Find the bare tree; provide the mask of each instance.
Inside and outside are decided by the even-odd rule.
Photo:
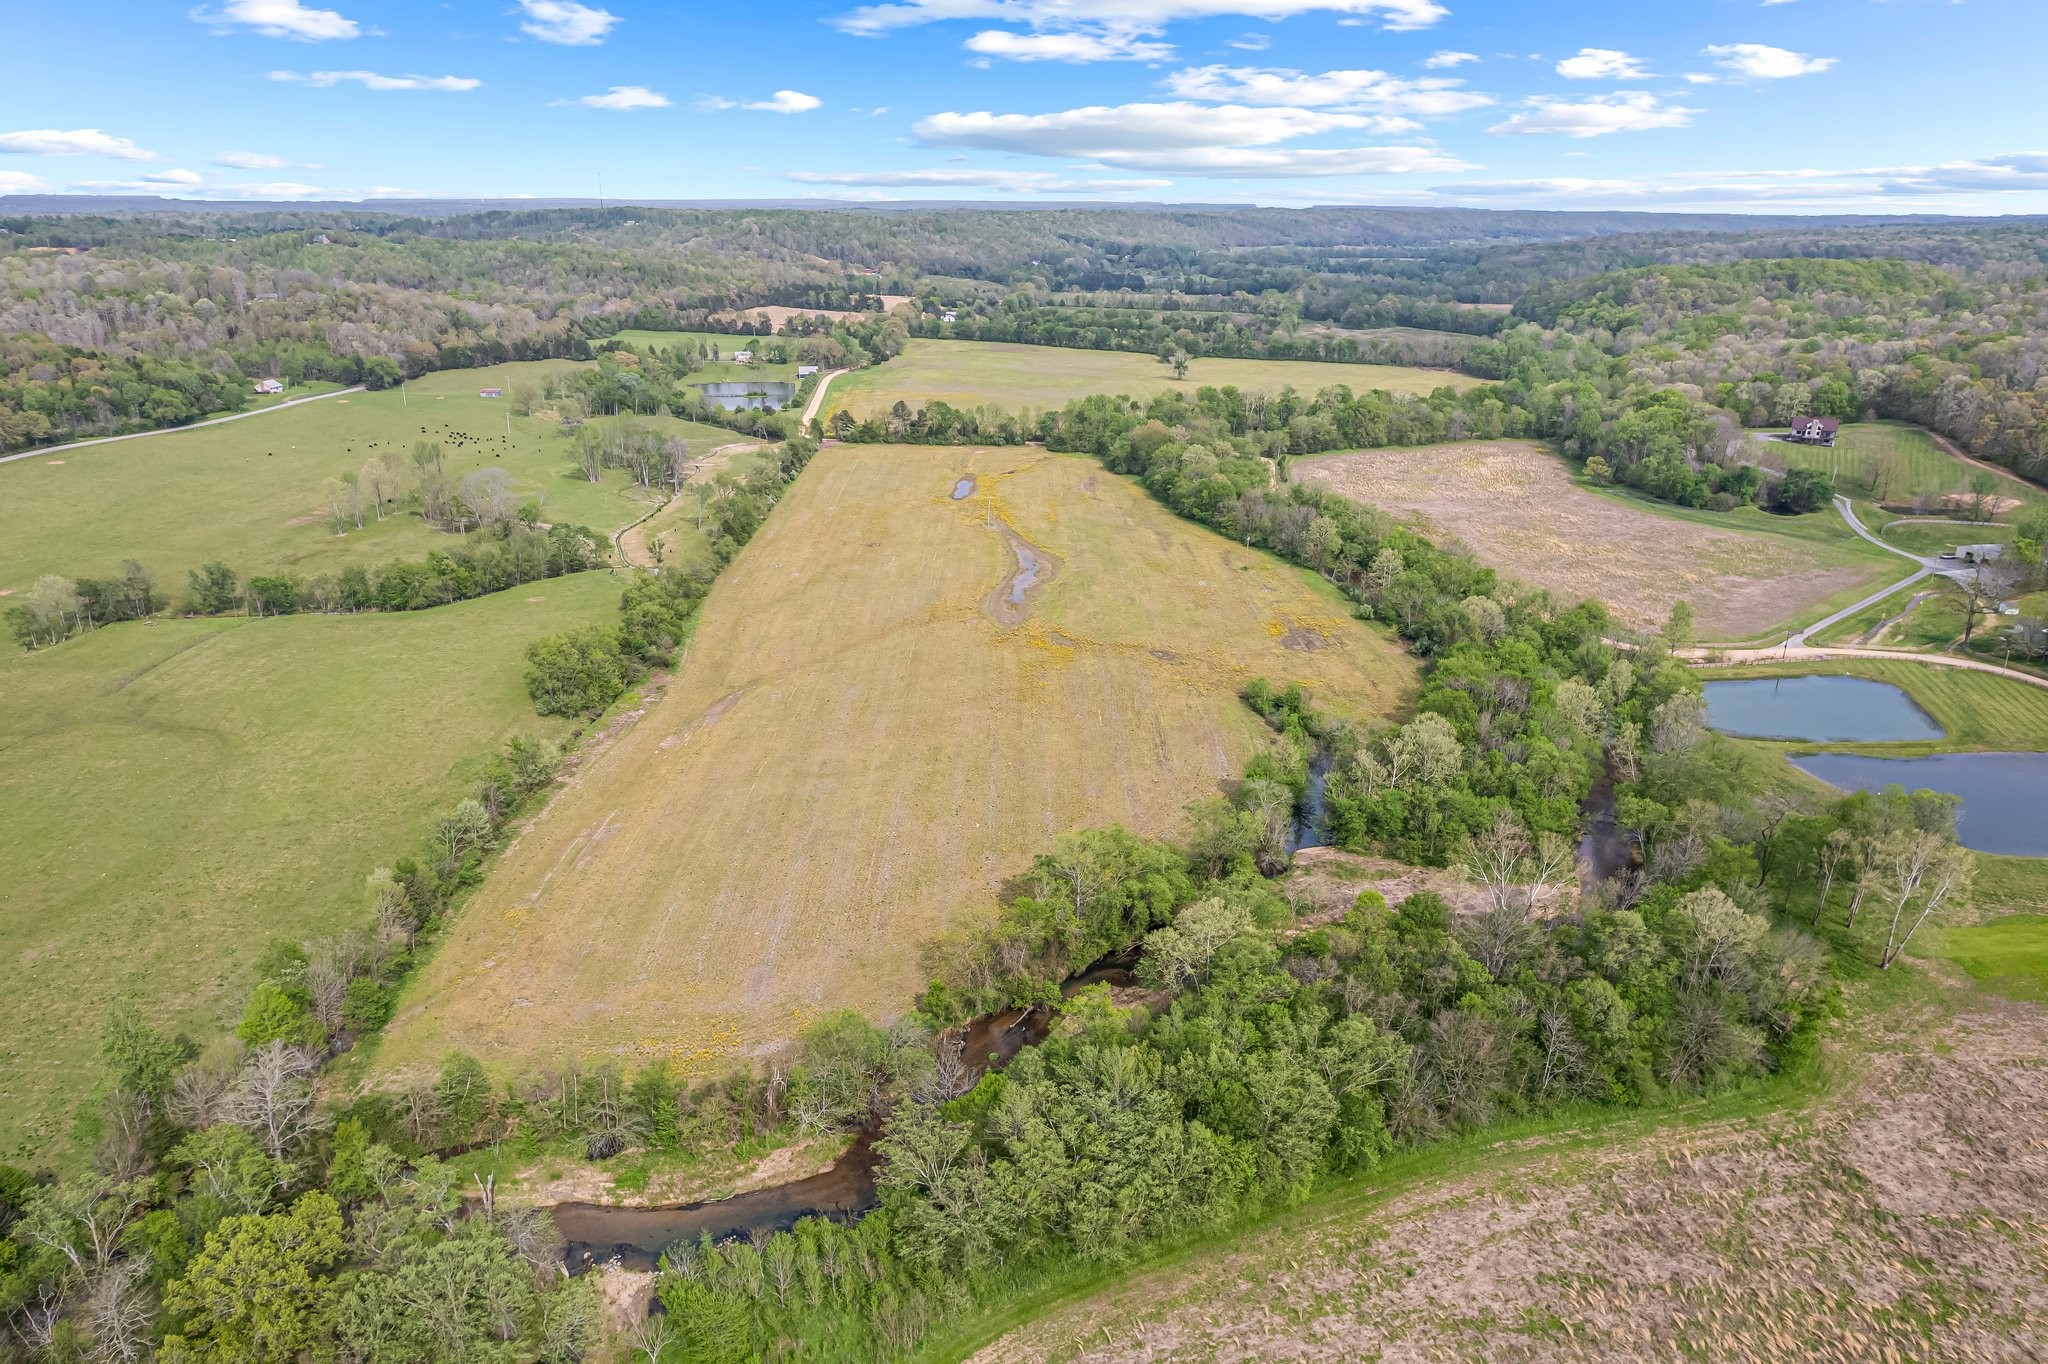
[[[1563,884],[1576,870],[1576,849],[1570,840],[1556,833],[1542,832],[1535,837],[1526,865],[1528,880],[1528,902],[1531,913],[1540,913],[1544,900],[1554,885]]]
[[[1490,826],[1461,846],[1456,865],[1462,874],[1485,888],[1495,911],[1509,908],[1511,888],[1522,879],[1532,848],[1526,831],[1518,818],[1507,810],[1497,810]]]
[[[669,1318],[665,1315],[645,1317],[633,1323],[624,1334],[625,1343],[634,1354],[644,1356],[649,1364],[658,1364],[664,1351],[677,1340],[675,1329]]]
[[[275,1160],[286,1162],[303,1141],[322,1128],[322,1119],[315,1106],[313,1078],[316,1068],[313,1056],[281,1040],[274,1041],[252,1053],[230,1100],[231,1119],[261,1140]]]
[[[473,471],[462,478],[457,489],[457,497],[463,508],[478,527],[489,526],[510,518],[516,508],[516,499],[512,491],[510,475],[502,469],[486,468]]]
[[[1977,564],[1973,573],[1957,581],[1965,599],[1966,618],[1962,644],[1966,649],[1974,633],[1979,616],[1996,608],[2016,591],[2021,577],[2018,564],[1999,558]]]
[[[151,1330],[154,1315],[147,1284],[151,1258],[144,1253],[108,1263],[92,1278],[82,1314],[92,1339],[86,1356],[98,1364],[137,1364],[151,1356]]]
[[[1854,835],[1847,829],[1836,828],[1827,835],[1819,850],[1817,870],[1819,880],[1817,901],[1812,923],[1817,925],[1822,917],[1833,885],[1844,864],[1850,859],[1855,843]]]
[[[1896,896],[1880,963],[1880,969],[1887,969],[1904,951],[1911,939],[1925,921],[1947,904],[1967,901],[1974,873],[1974,862],[1967,850],[1925,832],[1910,836],[1917,842],[1933,838],[1939,845],[1923,863],[1914,855],[1902,852],[1894,859],[1894,890],[1903,890],[1908,870],[1913,874],[1913,893]],[[1901,934],[1900,927],[1913,894],[1921,896],[1918,913]]]

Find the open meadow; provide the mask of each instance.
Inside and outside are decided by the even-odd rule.
[[[575,363],[549,360],[433,374],[397,390],[351,393],[236,422],[57,452],[0,467],[0,592],[19,593],[41,575],[110,576],[131,557],[151,569],[175,600],[187,571],[218,558],[242,574],[293,571],[306,575],[424,555],[454,538],[409,514],[335,533],[323,490],[326,480],[357,473],[370,458],[391,452],[406,460],[418,440],[439,441],[451,483],[478,467],[503,467],[522,498],[545,496],[543,517],[610,533],[644,513],[648,495],[617,469],[591,484],[570,468],[570,439],[556,420],[510,415],[512,389]],[[635,417],[704,451],[735,439],[730,431],[665,418]],[[504,389],[506,398],[481,398],[489,386]]]
[[[0,954],[9,987],[0,997],[0,1160],[48,1159],[62,1148],[70,1107],[94,1092],[98,1030],[110,1001],[128,996],[156,1023],[208,1040],[232,1026],[245,1001],[253,960],[274,938],[302,939],[368,922],[362,880],[373,867],[416,849],[502,743],[515,734],[561,737],[568,724],[536,717],[523,684],[523,651],[534,637],[615,614],[619,581],[590,572],[430,611],[397,615],[236,617],[115,624],[37,653],[0,656],[0,886]]]
[[[1495,441],[1303,458],[1290,465],[1290,477],[1420,521],[1434,534],[1456,539],[1502,574],[1574,598],[1595,598],[1634,626],[1656,625],[1681,600],[1691,603],[1702,639],[1744,639],[1813,615],[1838,598],[1844,605],[1899,572],[1901,560],[1852,537],[1836,518],[1777,518],[1753,509],[1724,513],[1699,513],[1582,488],[1561,458],[1534,443]]]
[[[1003,887],[1062,831],[1117,822],[1154,835],[1179,831],[1186,802],[1233,782],[1266,732],[1237,692],[1253,676],[1306,685],[1329,710],[1364,720],[1396,713],[1416,683],[1416,665],[1318,578],[1182,521],[1093,461],[1019,449],[835,446],[821,452],[712,592],[686,658],[660,700],[517,839],[406,992],[376,1060],[385,1073],[416,1074],[460,1046],[501,1067],[572,1057],[669,1058],[701,1073],[786,1040],[823,1010],[857,1007],[880,1019],[901,1013],[925,981],[919,946],[992,910]]]
[[[1176,380],[1171,368],[1154,355],[995,342],[911,339],[902,354],[886,364],[848,374],[834,382],[821,416],[845,409],[859,419],[886,412],[899,400],[914,408],[936,399],[962,409],[991,404],[1011,410],[1060,408],[1071,400],[1095,394],[1120,394],[1144,399],[1164,391],[1194,392],[1203,386],[1234,386],[1246,391],[1276,392],[1289,385],[1306,394],[1342,383],[1357,391],[1383,389],[1402,395],[1425,394],[1439,387],[1472,388],[1480,381],[1458,373],[1395,366],[1216,358],[1194,358],[1184,380]]]
[[[803,337],[756,337],[723,333],[653,331],[630,329],[617,333],[614,340],[637,353],[668,352],[686,348],[694,358],[701,347],[713,350],[720,358],[695,360],[702,367],[690,375],[689,382],[696,383],[751,379],[795,381],[798,363],[794,358],[779,364],[760,359],[742,366],[729,358],[742,350],[760,355],[769,347],[785,349],[792,357],[803,343]]]

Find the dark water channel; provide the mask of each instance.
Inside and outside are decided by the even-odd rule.
[[[1596,886],[1630,866],[1634,858],[1634,848],[1630,841],[1618,828],[1616,822],[1617,799],[1613,772],[1604,763],[1580,810],[1586,829],[1576,849],[1582,895],[1590,895]]]
[[[1849,676],[1809,675],[1805,676],[1707,682],[1703,688],[1710,724],[1717,730],[1740,737],[1821,742],[1895,742],[1943,738],[1945,731],[1900,688],[1883,682]]]
[[[880,1125],[871,1121],[827,1170],[799,1180],[722,1199],[668,1207],[635,1208],[583,1203],[560,1204],[551,1209],[557,1231],[565,1239],[565,1264],[573,1274],[617,1258],[625,1268],[640,1270],[656,1269],[660,1255],[677,1241],[695,1241],[707,1233],[716,1241],[787,1230],[807,1216],[852,1220],[878,1205],[875,1172],[881,1160],[873,1145]],[[966,1025],[962,1057],[971,1083],[1047,1037],[1054,1019],[1048,1009],[1034,1008],[982,1016]],[[1108,958],[1064,983],[1063,996],[1097,983],[1130,984],[1135,956]]]
[[[793,383],[778,381],[754,381],[750,380],[707,383],[696,385],[702,392],[705,400],[729,411],[746,410],[778,410],[789,405],[794,399],[798,387]]]
[[[1310,760],[1306,786],[1297,804],[1295,821],[1288,845],[1289,852],[1325,846],[1327,839],[1327,783],[1331,762],[1326,750],[1319,745]]]
[[[1895,783],[1910,790],[1927,789],[1954,794],[1963,801],[1956,828],[1962,845],[1984,853],[2024,856],[2048,856],[2048,753],[1957,753],[1908,758],[1888,758],[1829,753],[1793,758],[1796,767],[1832,785],[1849,790],[1880,790]]]

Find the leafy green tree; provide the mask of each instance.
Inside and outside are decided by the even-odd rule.
[[[588,626],[543,638],[528,647],[527,688],[541,715],[596,715],[625,693],[629,676],[616,631],[598,626]]]
[[[182,1278],[172,1283],[165,1293],[165,1308],[182,1321],[166,1339],[161,1358],[168,1364],[247,1364],[297,1360],[316,1348],[327,1334],[335,1309],[332,1283],[323,1276],[345,1258],[343,1227],[339,1205],[324,1191],[304,1193],[288,1211],[228,1217],[212,1231]]]
[[[533,1272],[515,1256],[503,1236],[486,1223],[463,1223],[453,1236],[411,1251],[391,1270],[356,1276],[338,1305],[339,1336],[355,1357],[381,1364],[435,1364],[534,1357],[508,1348],[537,1328],[538,1305]]]
[[[236,1036],[253,1049],[279,1041],[296,1046],[315,1045],[321,1040],[321,1029],[306,1006],[278,985],[268,980],[259,982],[252,991],[242,1019],[236,1030]]]

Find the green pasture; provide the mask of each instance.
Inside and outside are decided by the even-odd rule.
[[[236,422],[51,453],[0,466],[0,592],[18,593],[46,572],[70,577],[111,575],[130,557],[149,567],[175,596],[187,570],[218,558],[242,573],[292,571],[310,575],[356,564],[423,556],[452,538],[405,513],[337,536],[327,515],[323,485],[386,451],[407,457],[418,440],[440,441],[451,481],[484,466],[503,467],[524,497],[545,496],[544,518],[610,532],[643,514],[647,497],[619,470],[593,485],[570,468],[570,434],[558,422],[510,415],[512,389],[574,364],[547,360],[437,373],[393,391],[351,393]],[[666,418],[597,418],[650,422],[704,450],[736,439],[730,431]],[[478,396],[487,386],[505,390],[502,400]]]
[[[1974,926],[1946,929],[1934,944],[1937,951],[1963,968],[1971,977],[1995,992],[2017,998],[2048,1003],[2048,914],[2013,914]]]
[[[915,408],[936,399],[964,409],[991,404],[1010,410],[1059,408],[1076,398],[1099,394],[1121,394],[1143,399],[1168,390],[1190,393],[1203,386],[1234,386],[1247,391],[1277,391],[1290,385],[1306,395],[1341,383],[1357,391],[1381,389],[1404,395],[1425,394],[1439,387],[1471,388],[1480,381],[1455,373],[1398,366],[1218,358],[1195,358],[1185,380],[1176,380],[1172,368],[1153,355],[996,342],[911,339],[902,354],[886,364],[854,372],[835,380],[822,410],[825,416],[843,408],[860,417],[885,412],[899,400]]]
[[[437,817],[465,795],[482,762],[515,733],[561,738],[568,725],[535,716],[523,685],[524,648],[537,636],[615,614],[620,580],[594,571],[419,614],[171,620],[113,625],[41,652],[0,654],[0,844],[0,960],[7,963],[8,990],[0,993],[0,1163],[59,1147],[71,1105],[94,1087],[97,1030],[112,998],[131,996],[154,1021],[202,1040],[220,1035],[240,1013],[253,960],[272,939],[315,937],[363,922],[362,879],[373,867],[420,847]]]
[[[1905,523],[1881,522],[1880,534],[1885,541],[1911,553],[1932,557],[1956,550],[1961,545],[1995,543],[2004,544],[2012,540],[2013,528],[2007,525],[1976,525],[1960,522],[1933,522],[1917,520]]]

